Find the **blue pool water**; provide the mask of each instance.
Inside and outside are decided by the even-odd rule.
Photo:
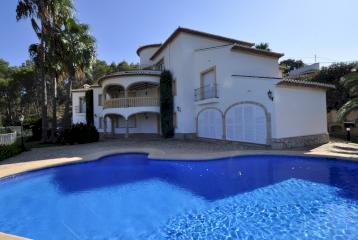
[[[108,240],[123,239],[264,239],[358,239],[358,163],[321,159],[297,157],[259,156],[236,157],[210,161],[178,161],[148,160],[145,154],[126,154],[105,157],[97,161],[58,167],[28,173],[0,180],[0,231],[40,240],[61,239]]]

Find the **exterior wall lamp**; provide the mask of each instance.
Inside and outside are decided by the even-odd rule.
[[[267,93],[269,99],[272,101],[274,100],[274,98],[273,93],[270,89]]]
[[[177,107],[177,111],[180,112],[181,112],[181,109],[178,105]]]

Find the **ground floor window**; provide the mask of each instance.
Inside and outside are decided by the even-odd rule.
[[[115,122],[116,129],[117,128],[124,128],[126,127],[126,123],[124,118],[122,117],[118,117],[117,115]],[[128,128],[136,128],[136,117],[134,116],[130,116],[128,120]]]
[[[103,127],[103,117],[99,117],[99,129],[102,129]]]

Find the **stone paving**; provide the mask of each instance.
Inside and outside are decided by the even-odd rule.
[[[18,173],[41,168],[66,164],[72,162],[95,160],[102,156],[118,153],[131,152],[138,152],[149,153],[149,158],[160,159],[172,159],[199,160],[244,155],[260,154],[297,155],[322,156],[334,158],[339,158],[353,160],[358,160],[358,144],[350,143],[334,140],[327,144],[314,148],[283,150],[271,150],[266,147],[248,144],[211,141],[191,140],[182,140],[172,139],[166,140],[158,138],[133,138],[131,139],[107,139],[96,143],[36,148],[0,162],[0,178]]]

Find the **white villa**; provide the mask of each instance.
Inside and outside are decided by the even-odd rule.
[[[278,60],[284,54],[255,49],[252,43],[184,28],[178,28],[161,44],[151,44],[138,48],[137,53],[140,58],[141,70],[118,72],[98,78],[97,84],[72,91],[73,123],[86,122],[84,96],[87,89],[93,89],[94,97],[94,123],[100,133],[117,135],[122,134],[127,137],[132,134],[161,134],[159,98],[160,76],[162,70],[169,70],[173,76],[174,116],[175,138],[200,138],[242,142],[268,145],[274,148],[285,148],[324,143],[328,142],[326,106],[326,90],[333,85],[287,79],[283,79],[279,70]]]

